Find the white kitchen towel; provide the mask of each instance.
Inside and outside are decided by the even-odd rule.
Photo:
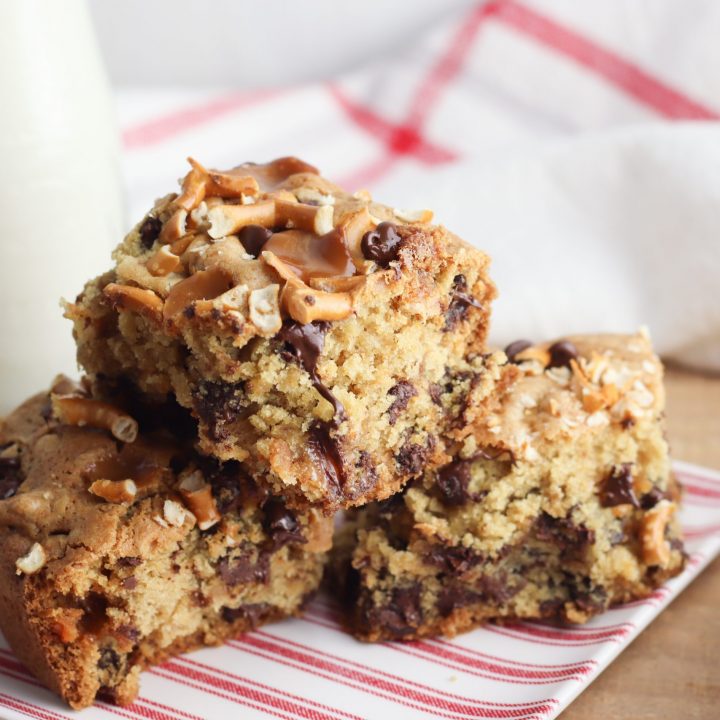
[[[352,188],[369,187],[379,200],[401,207],[431,207],[437,219],[494,256],[493,273],[502,294],[494,310],[492,338],[499,345],[521,337],[537,340],[580,331],[628,331],[647,324],[661,354],[698,367],[720,370],[720,42],[720,4],[705,0],[656,0],[652,3],[500,0],[481,3],[449,16],[430,33],[405,43],[353,74],[298,87],[237,92],[230,89],[122,88],[117,93],[128,191],[128,222],[135,220],[185,172],[183,159],[190,154],[205,164],[223,167],[249,160],[259,161],[294,153],[319,166],[326,175]]]

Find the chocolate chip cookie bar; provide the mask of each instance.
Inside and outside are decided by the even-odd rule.
[[[439,226],[431,224],[432,212],[396,210],[373,202],[367,192],[348,194],[320,176],[315,168],[295,158],[284,158],[265,165],[245,164],[227,172],[209,170],[194,161],[179,193],[162,198],[116,250],[114,269],[89,283],[66,314],[73,320],[79,361],[93,379],[96,391],[119,380],[160,401],[172,396],[198,420],[200,451],[224,461],[235,460],[295,507],[317,506],[329,511],[387,497],[440,458],[437,439],[439,408],[432,398],[432,388],[441,382],[451,359],[483,351],[494,287],[487,275],[488,257]]]
[[[185,440],[156,429],[165,422],[138,421],[123,410],[88,397],[84,389],[62,381],[51,395],[43,394],[29,400],[0,424],[0,628],[20,660],[46,685],[76,709],[90,705],[97,697],[126,705],[137,695],[140,670],[176,654],[218,642],[263,623],[297,614],[318,585],[332,533],[332,521],[313,510],[303,513],[288,511],[281,498],[267,496],[234,461],[223,464],[200,457],[182,448]]]
[[[342,577],[353,632],[362,640],[407,639],[436,634],[453,635],[487,621],[542,618],[581,623],[613,604],[643,597],[684,566],[683,546],[676,515],[679,493],[670,468],[662,424],[664,400],[661,365],[644,334],[632,336],[580,336],[549,344],[515,343],[507,348],[506,380],[493,403],[470,401],[467,427],[458,428],[452,460],[438,470],[429,471],[393,498],[357,511],[341,533],[334,562],[335,576]],[[447,407],[468,406],[468,393],[451,385],[441,398]]]

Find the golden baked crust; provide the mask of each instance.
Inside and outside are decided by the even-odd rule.
[[[142,432],[133,443],[120,443],[105,429],[67,425],[52,418],[53,407],[63,397],[91,401],[80,387],[67,394],[38,395],[25,403],[0,424],[0,627],[17,656],[41,681],[76,708],[86,707],[99,696],[124,705],[136,697],[140,670],[178,652],[214,644],[264,622],[296,614],[319,583],[332,529],[331,521],[312,511],[302,514],[289,512],[280,498],[269,498],[234,464],[219,465],[183,450],[181,442],[166,433]],[[112,493],[107,489],[119,486],[124,492]]]
[[[252,474],[297,507],[318,506],[328,511],[390,496],[421,468],[439,463],[437,430],[441,417],[429,391],[442,380],[450,360],[483,351],[494,287],[487,275],[488,257],[441,227],[429,224],[432,213],[400,211],[372,202],[367,193],[347,194],[297,159],[284,159],[265,166],[246,165],[224,173],[194,168],[185,180],[183,194],[164,197],[116,249],[114,270],[88,283],[78,300],[67,308],[79,347],[78,358],[101,391],[118,378],[132,383],[146,396],[161,399],[172,395],[199,420],[199,449],[222,460],[241,460]]]
[[[361,639],[373,641],[392,637],[406,639],[437,634],[453,635],[489,620],[552,618],[581,623],[610,605],[642,597],[682,569],[685,557],[676,513],[680,492],[672,476],[663,429],[664,395],[661,364],[644,334],[632,336],[585,336],[517,350],[508,348],[513,361],[491,402],[474,400],[467,380],[449,387],[444,399],[447,408],[463,408],[462,420],[454,429],[456,444],[452,461],[409,485],[401,495],[358,511],[336,541],[334,576],[344,576],[353,630]],[[467,377],[468,369],[461,366],[456,376]]]

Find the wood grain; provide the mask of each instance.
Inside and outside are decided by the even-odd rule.
[[[595,718],[611,718],[615,720],[707,720],[720,717],[720,557],[659,616],[585,692],[561,715],[562,720],[589,720]],[[720,377],[707,377],[672,368],[667,374],[667,420],[669,437],[674,457],[720,470]]]

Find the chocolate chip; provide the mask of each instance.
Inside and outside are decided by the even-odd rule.
[[[555,618],[559,619],[565,604],[565,601],[559,598],[554,598],[554,599],[542,601],[539,605],[540,614],[542,618]]]
[[[19,457],[0,457],[0,500],[7,499],[15,495],[17,491],[24,479]]]
[[[304,324],[294,322],[286,322],[276,336],[285,344],[280,355],[286,360],[295,362],[305,369],[311,376],[315,374],[319,357],[322,352],[326,333],[329,329],[329,323],[322,321]]]
[[[203,475],[212,487],[212,492],[220,514],[226,514],[251,505],[262,506],[267,498],[267,490],[258,486],[253,479],[237,461],[228,461],[222,464],[210,458],[202,458],[198,463],[201,467]]]
[[[206,381],[199,384],[193,394],[193,406],[198,416],[207,427],[210,438],[216,442],[226,439],[228,431],[225,427],[236,420],[246,416],[250,409],[245,403],[244,383],[227,383]]]
[[[556,518],[544,512],[538,517],[535,526],[535,535],[538,540],[552,543],[565,552],[578,552],[595,542],[595,532],[583,525],[576,525],[571,518]]]
[[[428,452],[427,448],[415,443],[406,442],[395,457],[396,462],[399,468],[405,475],[414,476],[418,476],[423,470],[426,464]]]
[[[122,625],[118,626],[117,631],[129,640],[134,643],[138,641],[140,637],[140,632],[135,626],[127,624]]]
[[[532,346],[532,342],[522,339],[513,342],[506,346],[505,353],[509,362],[514,363],[517,355],[526,349]]]
[[[300,526],[294,514],[286,508],[282,501],[274,500],[264,505],[265,520],[264,525],[266,533],[270,536],[273,550],[276,550],[289,543],[303,543],[307,542],[301,532]]]
[[[438,612],[442,617],[446,617],[452,613],[455,609],[467,606],[476,602],[480,599],[477,593],[462,585],[450,585],[442,588],[438,594],[436,605]]]
[[[251,629],[257,627],[261,623],[265,616],[269,615],[271,610],[271,605],[264,603],[244,604],[236,608],[223,607],[221,613],[224,620],[229,623],[233,623],[239,620],[244,620]]]
[[[375,230],[365,233],[361,240],[361,249],[363,254],[366,259],[376,262],[380,266],[386,268],[390,262],[397,259],[400,244],[402,239],[397,231],[397,227],[393,224],[389,222],[381,222]]]
[[[131,590],[136,589],[138,582],[136,577],[131,575],[127,577],[122,580],[122,585],[124,589]]]
[[[455,328],[458,323],[464,320],[467,314],[469,307],[482,308],[482,305],[471,295],[467,293],[467,281],[465,275],[459,274],[454,277],[450,303],[445,314],[445,322],[444,331],[449,331]]]
[[[668,498],[667,494],[657,487],[654,487],[640,499],[640,505],[643,510],[650,510],[662,500]]]
[[[622,429],[627,430],[634,426],[635,422],[634,418],[628,415],[623,418],[620,423]]]
[[[620,505],[629,504],[635,507],[641,506],[633,489],[632,464],[628,463],[621,464],[623,465],[613,467],[601,486],[599,493],[600,503],[602,507],[612,507]]]
[[[418,394],[413,384],[405,380],[401,380],[388,391],[388,394],[395,398],[388,410],[389,421],[390,425],[394,425],[397,421],[398,417],[407,407],[411,398]]]
[[[433,544],[425,558],[426,562],[440,569],[441,572],[452,575],[461,575],[485,560],[483,556],[464,546],[445,546]]]
[[[198,590],[194,590],[191,594],[191,597],[194,605],[198,607],[204,608],[209,606],[211,601],[207,596]]]
[[[391,636],[402,637],[413,633],[421,624],[423,615],[420,600],[420,585],[416,584],[407,587],[395,588],[387,605],[379,607],[372,606],[365,611],[365,623],[370,627],[379,627]]]
[[[162,228],[162,223],[157,217],[147,216],[139,229],[140,240],[142,244],[146,249],[150,249],[158,238]]]
[[[566,340],[562,340],[555,343],[549,347],[550,359],[549,368],[558,367],[569,367],[571,360],[577,359],[579,354],[577,348],[572,342]]]
[[[308,451],[316,466],[320,468],[330,488],[336,491],[341,491],[346,481],[346,475],[342,453],[337,441],[331,434],[327,423],[316,421],[310,426],[309,433]]]
[[[120,655],[113,649],[107,647],[100,650],[100,656],[98,662],[98,668],[104,670],[111,669],[115,671],[119,670],[121,662]]]
[[[375,487],[378,478],[377,473],[377,469],[371,455],[366,450],[361,450],[359,453],[358,460],[355,466],[357,469],[361,471],[365,478],[365,487]]]
[[[474,497],[468,492],[468,486],[471,479],[471,460],[456,460],[441,468],[438,472],[436,478],[436,485],[441,495],[441,499],[444,504],[448,506],[459,506],[463,505]]]
[[[117,564],[121,566],[128,567],[136,567],[142,563],[142,559],[137,556],[125,556],[117,558]]]
[[[589,614],[596,614],[603,611],[607,606],[608,602],[607,593],[603,587],[595,585],[589,577],[584,577],[580,578],[571,576],[567,586],[571,600],[582,611]]]
[[[268,229],[258,225],[247,225],[240,230],[238,234],[238,238],[245,251],[250,255],[256,258],[259,256],[265,243],[269,240],[273,233]]]
[[[429,394],[431,399],[433,403],[437,405],[441,405],[441,399],[443,392],[443,386],[438,383],[431,383],[429,386]]]
[[[261,553],[257,556],[257,560],[253,560],[249,554],[240,555],[232,558],[224,557],[218,562],[217,567],[221,577],[227,586],[234,586],[239,584],[252,583],[266,583],[268,579],[269,567],[268,555]]]
[[[305,324],[294,322],[286,322],[276,336],[284,343],[280,355],[288,362],[296,362],[310,375],[314,388],[333,406],[334,412],[333,418],[335,423],[340,423],[345,416],[343,405],[324,384],[317,375],[317,363],[324,346],[325,336],[330,327],[329,323],[322,321]]]

